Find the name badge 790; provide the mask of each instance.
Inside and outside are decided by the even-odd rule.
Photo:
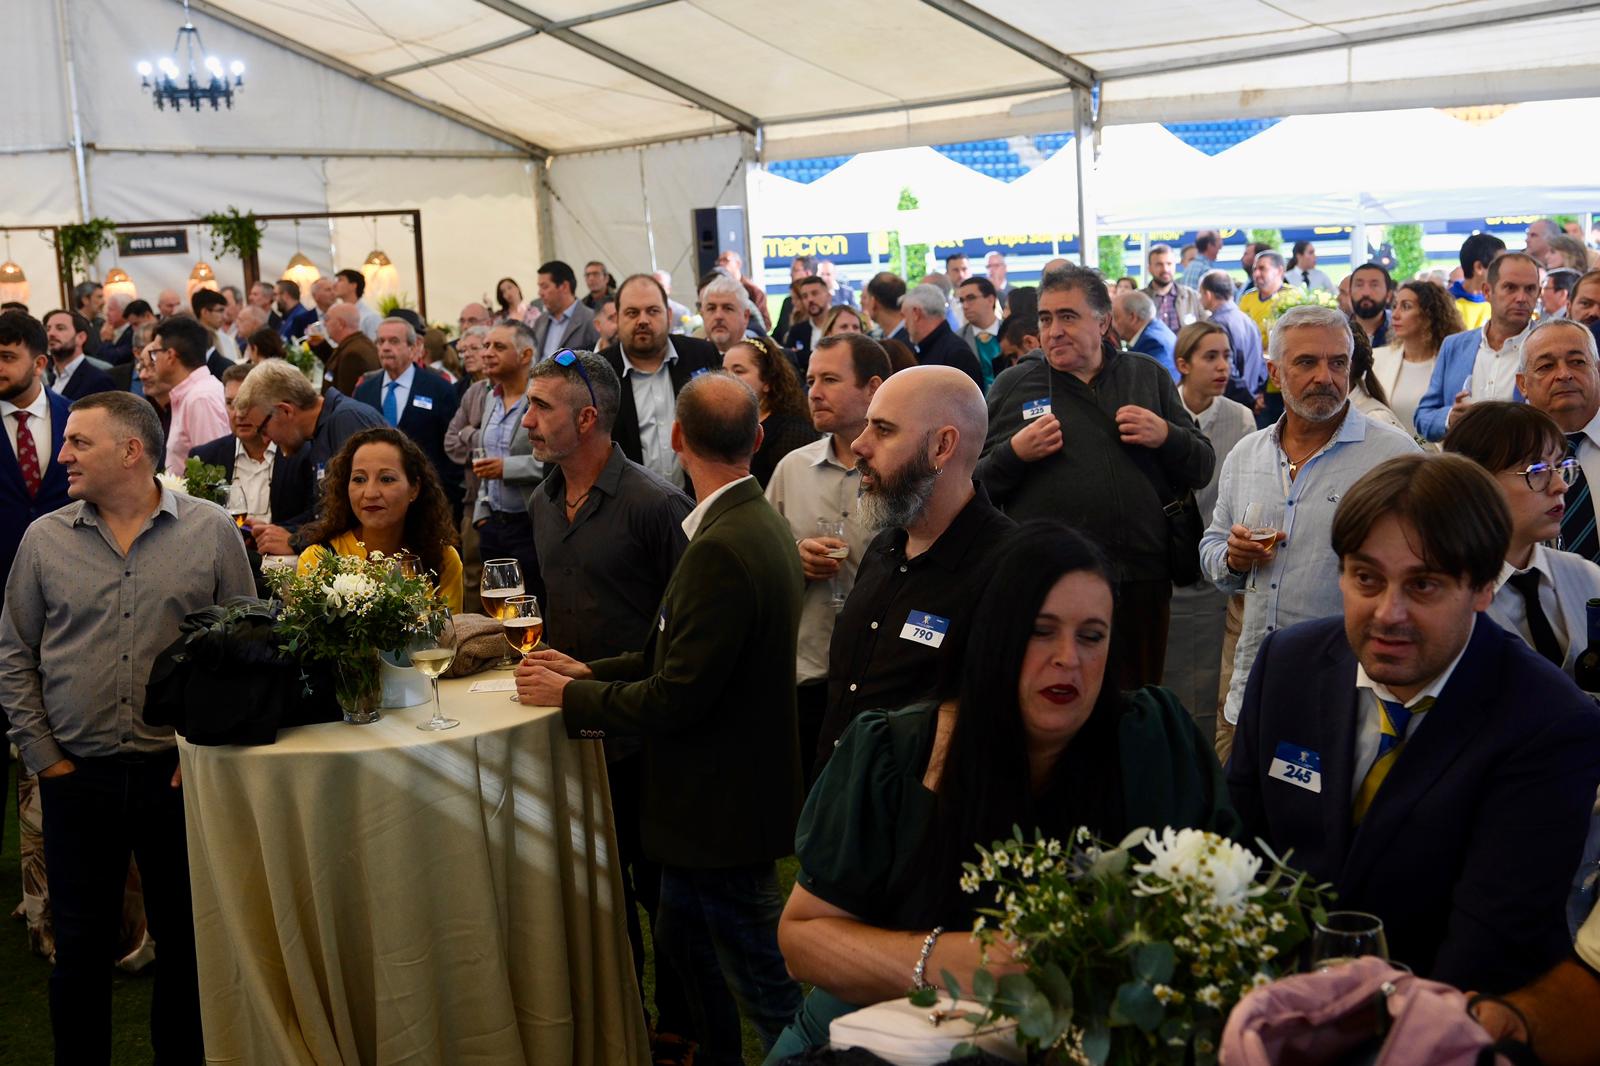
[[[947,633],[950,624],[948,619],[923,612],[911,611],[899,637],[936,649],[940,647]]]

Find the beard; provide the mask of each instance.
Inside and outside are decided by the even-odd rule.
[[[1336,389],[1319,387],[1294,396],[1285,390],[1282,395],[1286,406],[1300,418],[1313,423],[1324,423],[1336,417],[1344,408],[1347,396]]]
[[[38,376],[30,371],[26,377],[16,384],[0,389],[0,399],[10,403],[33,388]]]
[[[1353,301],[1352,307],[1357,317],[1367,319],[1378,317],[1383,309],[1383,303],[1372,297],[1364,296]]]
[[[873,477],[873,486],[861,495],[859,506],[863,521],[875,531],[891,528],[902,528],[915,523],[924,512],[933,493],[939,474],[926,455],[926,441],[914,458],[899,470],[886,474],[872,468],[866,460],[858,459],[857,468]]]

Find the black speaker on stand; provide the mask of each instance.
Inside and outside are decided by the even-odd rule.
[[[748,247],[744,208],[739,205],[692,209],[692,226],[695,242],[696,281],[714,268],[721,251],[730,250],[739,254],[744,264],[745,275],[759,280],[762,264],[752,263]]]

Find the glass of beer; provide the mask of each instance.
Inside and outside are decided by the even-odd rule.
[[[510,599],[524,594],[524,576],[518,560],[510,558],[490,559],[484,562],[480,582],[479,593],[484,612],[488,617],[503,621],[507,616],[507,604]],[[508,657],[497,664],[501,668],[509,668],[515,664],[515,659]]]
[[[524,659],[534,651],[542,638],[543,630],[542,614],[537,598],[531,595],[513,596],[505,602],[505,612],[501,617],[503,632],[512,649]],[[514,703],[521,702],[515,694],[509,698]]]
[[[457,644],[454,623],[449,610],[441,607],[429,613],[427,628],[415,638],[408,649],[411,664],[431,682],[434,700],[433,714],[429,721],[419,724],[417,728],[426,731],[438,731],[453,728],[460,724],[458,720],[448,718],[443,715],[439,697],[438,680],[455,658]]]
[[[838,560],[841,566],[848,557],[850,549],[844,540],[845,534],[843,517],[837,519],[826,517],[817,519],[818,538],[839,542],[830,546],[827,552],[828,557]],[[837,612],[844,606],[845,598],[838,575],[830,578],[830,606]]]
[[[238,528],[242,531],[245,526],[248,515],[248,506],[243,486],[236,481],[229,486],[226,509]]]

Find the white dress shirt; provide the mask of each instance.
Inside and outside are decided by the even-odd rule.
[[[1501,627],[1517,632],[1531,648],[1535,645],[1528,623],[1526,602],[1520,591],[1508,585],[1509,578],[1521,572],[1506,562],[1496,580],[1495,594],[1489,610]],[[1557,596],[1556,579],[1547,558],[1547,549],[1541,544],[1535,544],[1527,569],[1539,573],[1538,600],[1564,653],[1569,646],[1570,640]]]
[[[269,443],[261,460],[251,459],[241,441],[236,440],[236,451],[233,470],[233,483],[239,485],[244,495],[249,520],[252,524],[265,525],[271,522],[270,492],[273,468],[277,452],[276,443]]]
[[[1497,352],[1489,343],[1487,325],[1483,330],[1471,377],[1471,397],[1474,402],[1488,400],[1513,401],[1516,387],[1516,375],[1519,369],[1521,348],[1533,326],[1532,319],[1522,332],[1506,341]]]
[[[1585,436],[1576,452],[1586,480],[1591,486],[1600,485],[1600,411],[1580,432]]]
[[[414,382],[416,365],[412,362],[397,379],[390,378],[386,370],[381,380],[378,407],[380,414],[384,411],[391,383],[395,384],[394,395],[396,416],[397,422],[404,414]]]
[[[638,421],[643,465],[675,484],[680,484],[681,467],[671,445],[671,427],[675,417],[675,396],[669,367],[677,361],[677,352],[670,345],[661,366],[654,372],[643,372],[634,365],[625,348],[620,349],[624,367],[624,376],[632,390]]]
[[[65,396],[65,391],[74,373],[85,361],[86,355],[80,354],[63,367],[57,369],[55,382],[52,388],[59,395]]]
[[[748,474],[717,489],[700,502],[696,506],[684,519],[681,524],[687,538],[692,541],[708,512],[716,501],[736,486],[753,479],[753,475]]]
[[[1414,708],[1423,698],[1432,697],[1436,700],[1446,685],[1465,652],[1471,634],[1447,667],[1428,686],[1406,701],[1401,701],[1385,686],[1371,679],[1358,660],[1356,675],[1360,724],[1355,740],[1355,757],[1351,782],[1352,795],[1346,799],[1352,801],[1377,757],[1381,734],[1380,699],[1399,703],[1407,709]],[[1408,740],[1430,720],[1431,711],[1410,722],[1403,739]]]
[[[38,454],[41,478],[54,458],[52,454],[52,428],[49,401],[44,388],[40,388],[32,404],[25,408],[20,408],[9,401],[0,400],[0,421],[4,422],[13,457],[17,455],[17,435],[18,421],[15,415],[20,410],[28,414],[27,424]]]

